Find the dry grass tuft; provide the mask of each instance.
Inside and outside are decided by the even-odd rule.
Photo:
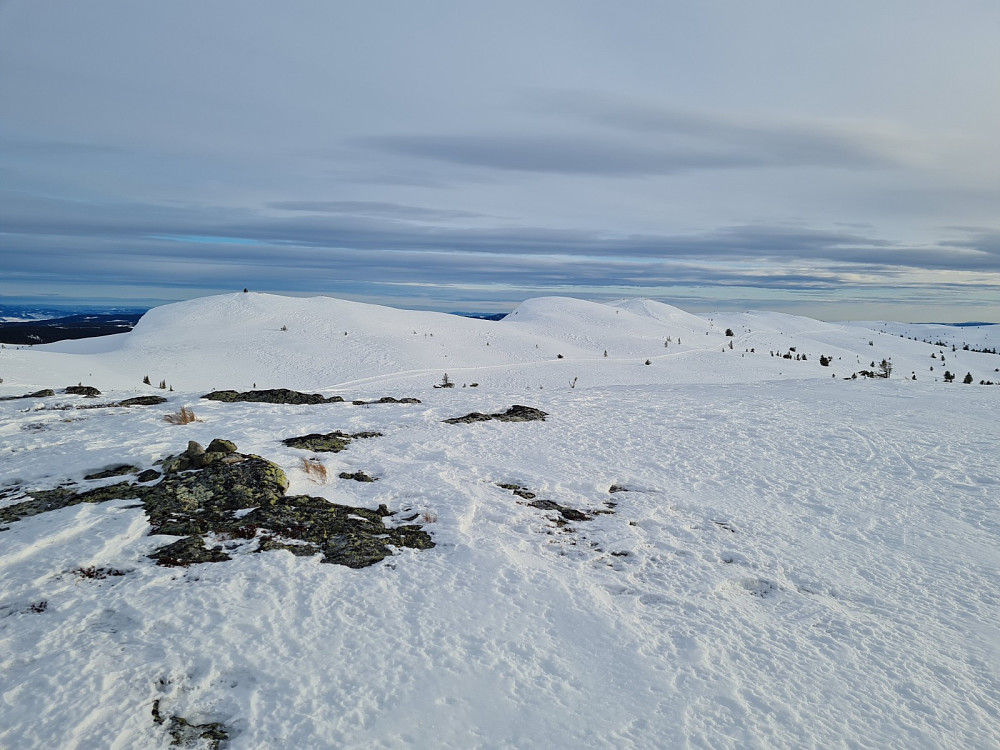
[[[175,413],[165,415],[163,420],[170,424],[177,425],[181,425],[199,421],[192,410],[187,407],[182,407],[179,411]]]
[[[421,516],[423,521],[428,524],[433,523],[437,521],[437,514],[429,511],[425,511]]]
[[[320,460],[313,458],[302,458],[302,467],[307,476],[312,480],[318,483],[326,483],[328,479],[327,468]]]

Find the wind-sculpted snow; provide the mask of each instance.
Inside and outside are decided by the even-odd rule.
[[[0,747],[168,748],[173,740],[232,747],[798,748],[802,747],[981,748],[1000,746],[999,516],[997,512],[1000,387],[960,384],[965,371],[988,380],[1000,357],[906,339],[890,331],[755,313],[702,316],[703,328],[653,304],[537,303],[558,329],[415,314],[333,301],[288,300],[250,293],[160,309],[127,357],[0,349],[0,397],[83,382],[114,403],[145,390],[141,378],[176,380],[164,403],[129,409],[87,409],[85,395],[65,394],[0,402],[0,684]],[[219,435],[281,470],[288,483],[268,501],[218,491],[221,507],[206,502],[191,479],[231,455]],[[327,516],[391,551],[367,567],[322,564],[332,545]],[[199,398],[216,388],[296,390],[363,404],[230,403]],[[460,414],[501,415],[513,404],[528,404],[546,419],[444,424]],[[147,508],[143,490],[166,482],[191,503],[178,517],[172,505]],[[393,529],[419,525],[434,548],[393,544]],[[885,356],[896,365],[890,378],[844,380]],[[339,452],[315,452],[295,441],[306,436],[338,441]],[[419,397],[420,403],[372,404],[386,393]],[[163,417],[193,407],[198,420],[170,425]],[[960,373],[955,384],[938,379],[945,369]],[[446,372],[454,388],[435,388]]]

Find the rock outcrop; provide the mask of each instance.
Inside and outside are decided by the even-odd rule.
[[[536,408],[520,405],[514,405],[504,412],[488,414],[473,412],[464,416],[442,420],[443,422],[451,424],[458,424],[490,421],[494,420],[505,422],[543,421],[548,414]]]
[[[233,442],[215,439],[205,448],[193,440],[183,453],[162,460],[163,476],[157,484],[146,485],[124,482],[81,492],[71,487],[29,492],[30,499],[0,509],[0,523],[9,523],[44,512],[82,503],[135,498],[141,502],[152,528],[151,533],[181,537],[150,554],[161,566],[180,566],[231,559],[233,554],[284,549],[299,555],[322,554],[322,561],[358,568],[374,564],[392,554],[390,547],[433,548],[435,543],[419,525],[387,526],[384,520],[395,515],[382,504],[377,510],[334,504],[321,497],[285,495],[289,483],[281,467],[259,456],[238,453]],[[137,479],[151,476],[145,471]]]

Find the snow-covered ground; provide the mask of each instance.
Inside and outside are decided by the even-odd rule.
[[[0,748],[166,748],[172,738],[153,713],[225,724],[231,748],[601,748],[1000,747],[1000,456],[999,387],[1000,356],[961,349],[996,347],[999,329],[827,323],[768,312],[695,316],[647,299],[605,305],[558,297],[529,300],[500,323],[332,300],[235,293],[155,308],[129,334],[0,351],[0,397],[55,387],[58,395],[0,402],[0,508],[115,463],[147,465],[196,441],[224,438],[285,468],[294,494],[319,495],[337,503],[420,514],[437,547],[402,551],[369,568],[351,569],[278,550],[183,568],[160,567],[145,556],[172,538],[151,535],[144,511],[130,498],[68,507],[10,523],[0,534]],[[317,483],[303,470],[304,451],[282,445],[283,437],[335,430],[383,432],[336,454],[318,454],[332,479]],[[200,400],[210,389],[248,390],[255,386],[342,395],[347,402],[297,406]],[[128,409],[53,409],[93,402],[57,391],[78,383],[97,386],[103,403],[138,394],[163,394],[169,403]],[[546,422],[446,424],[440,420],[473,412],[500,412],[515,403],[548,411]],[[497,485],[516,484],[546,501],[597,515],[567,523]],[[894,365],[889,379],[844,379],[884,359]],[[416,396],[421,404],[353,405],[351,399]],[[173,426],[162,419],[184,405],[201,421]],[[100,579],[73,573],[91,566],[125,573]],[[359,469],[379,478],[371,484],[334,478]],[[455,388],[434,388],[447,373]]]

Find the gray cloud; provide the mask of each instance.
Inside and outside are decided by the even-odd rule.
[[[475,212],[445,209],[433,209],[387,202],[365,201],[277,201],[266,203],[267,207],[284,211],[351,215],[410,221],[444,221],[458,219],[484,218],[488,215]]]
[[[954,240],[942,240],[932,245],[914,245],[886,240],[859,229],[822,229],[798,226],[735,225],[693,234],[608,235],[600,232],[529,227],[456,227],[385,220],[369,213],[428,218],[432,215],[452,216],[452,211],[378,204],[373,212],[365,202],[357,203],[360,213],[350,213],[351,202],[336,202],[337,212],[326,214],[294,212],[291,218],[275,218],[258,212],[212,207],[170,207],[140,204],[98,205],[1,193],[0,219],[8,235],[4,244],[12,244],[14,235],[71,237],[130,241],[138,254],[152,242],[169,241],[174,258],[197,245],[199,254],[226,260],[244,255],[254,246],[285,252],[291,246],[384,253],[391,251],[410,252],[413,266],[418,253],[462,253],[500,258],[547,255],[561,258],[562,263],[591,259],[632,259],[646,263],[664,259],[701,261],[842,263],[915,269],[1000,272],[997,232],[983,231]],[[25,261],[44,263],[44,255]],[[294,205],[317,205],[308,201]]]
[[[665,146],[636,146],[609,138],[535,134],[515,135],[498,133],[490,135],[390,135],[359,138],[356,142],[360,145],[398,155],[438,160],[455,164],[515,171],[614,176],[619,177],[632,176],[663,175],[702,169],[722,169],[769,165],[764,156],[720,148]]]
[[[609,128],[650,137],[652,142],[663,141],[752,155],[756,166],[823,166],[865,168],[889,166],[899,162],[892,152],[900,145],[874,129],[830,121],[799,122],[784,120],[754,121],[745,117],[738,119],[731,115],[652,104],[598,91],[543,91],[527,98],[532,110],[568,119],[577,119]]]
[[[353,143],[391,154],[492,169],[574,175],[633,176],[668,175],[701,170],[764,168],[817,167],[868,169],[895,166],[899,144],[871,130],[826,122],[799,123],[778,121],[752,124],[724,115],[650,105],[596,92],[549,91],[529,99],[531,111],[553,116],[554,123],[527,133],[386,134],[356,138]]]

